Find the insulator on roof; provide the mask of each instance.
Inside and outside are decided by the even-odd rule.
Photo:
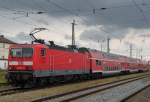
[[[49,41],[49,42],[51,46],[55,46],[54,41]]]

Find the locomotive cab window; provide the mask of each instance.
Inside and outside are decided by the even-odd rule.
[[[46,54],[46,50],[47,49],[43,48],[41,50],[41,56],[45,56]]]
[[[96,64],[97,66],[101,65],[101,61],[100,60],[96,60]]]
[[[12,48],[10,51],[10,55],[13,57],[32,57],[33,53],[33,48]]]

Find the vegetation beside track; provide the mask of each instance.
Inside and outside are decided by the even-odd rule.
[[[5,80],[6,70],[0,69],[0,86],[6,85],[7,83],[6,78]]]
[[[66,92],[70,92],[72,91],[81,89],[97,85],[98,84],[104,84],[110,82],[116,81],[118,80],[127,79],[129,78],[138,76],[146,74],[147,73],[139,73],[141,74],[137,73],[139,74],[134,74],[119,76],[108,78],[101,79],[97,80],[91,80],[79,83],[66,84],[66,85],[61,86],[61,85],[59,86],[48,88],[41,89],[32,91],[32,90],[27,92],[15,94],[2,97],[0,97],[0,102],[2,101],[3,102],[20,102],[29,100],[45,96],[54,95],[60,94]],[[150,73],[150,72],[146,72],[149,73]],[[13,98],[16,97],[18,98]]]

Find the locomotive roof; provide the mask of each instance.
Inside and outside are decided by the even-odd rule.
[[[48,45],[49,48],[52,49],[62,50],[67,51],[74,51],[76,49],[69,48],[63,47],[65,46],[53,45],[54,46]]]

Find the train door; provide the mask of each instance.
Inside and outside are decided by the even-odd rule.
[[[83,71],[86,72],[88,71],[88,67],[87,62],[88,56],[83,56],[83,61],[82,65],[83,67]]]
[[[92,59],[91,58],[89,59],[90,65],[90,72],[92,75],[92,68],[93,70],[92,64],[93,66],[92,61]]]
[[[46,69],[47,68],[47,64],[46,61],[47,63],[46,58],[46,48],[41,48],[40,51],[40,56],[38,60],[39,60],[39,64],[40,70]]]
[[[52,71],[50,72],[54,71],[54,56],[50,55],[49,58],[49,71]]]

